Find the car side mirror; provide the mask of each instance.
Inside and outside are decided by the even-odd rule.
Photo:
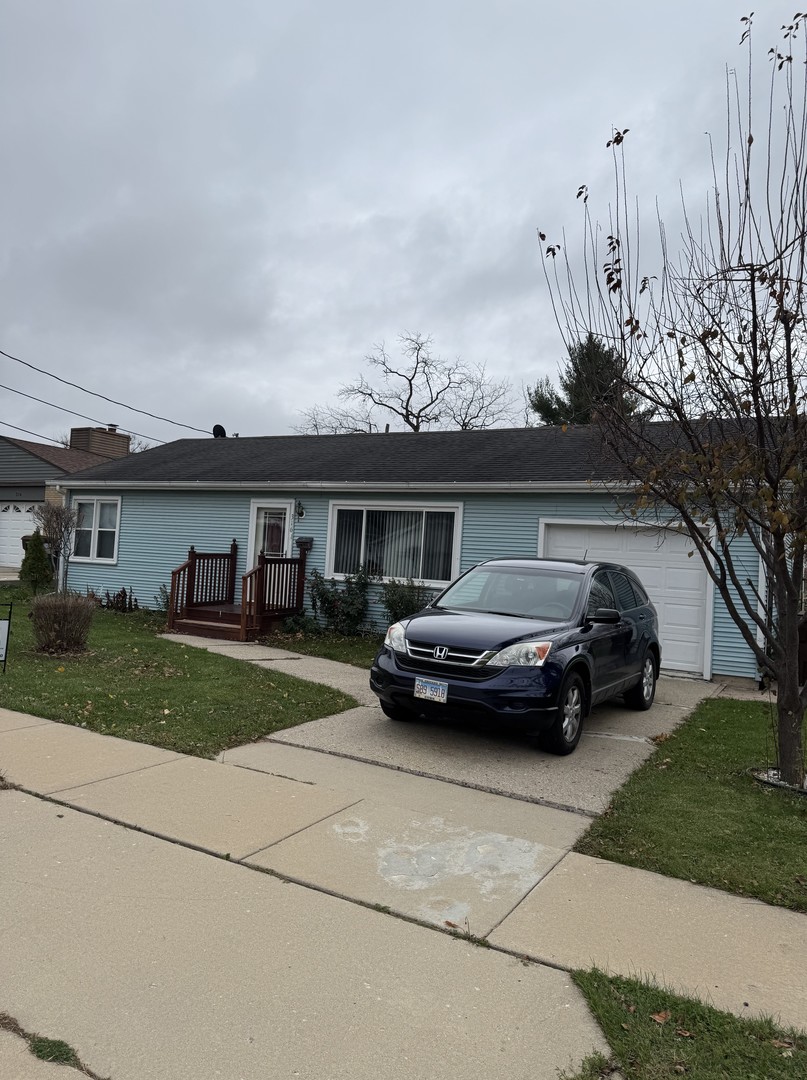
[[[617,624],[620,620],[620,615],[617,609],[603,608],[599,608],[589,617],[591,622],[611,624]]]

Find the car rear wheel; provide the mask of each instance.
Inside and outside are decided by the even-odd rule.
[[[656,686],[656,664],[652,653],[646,652],[642,665],[641,678],[637,684],[624,694],[625,703],[631,708],[641,711],[649,710],[654,701]]]
[[[539,743],[542,748],[557,755],[568,755],[574,750],[578,743],[581,735],[586,712],[586,699],[584,683],[580,675],[573,672],[565,680],[560,693],[556,719],[551,727],[539,737]]]
[[[380,702],[380,706],[382,711],[386,717],[392,720],[404,722],[414,720],[415,714],[408,710],[398,707],[389,705],[384,702]]]

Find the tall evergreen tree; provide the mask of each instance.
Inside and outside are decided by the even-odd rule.
[[[554,426],[566,424],[589,424],[597,410],[607,406],[631,416],[636,410],[636,399],[625,395],[622,386],[622,360],[618,353],[593,334],[588,332],[586,338],[568,346],[568,358],[559,375],[560,390],[555,388],[548,377],[541,379],[527,393],[529,405],[543,424]]]

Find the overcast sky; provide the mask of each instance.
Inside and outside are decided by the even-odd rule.
[[[612,177],[606,142],[614,128],[630,128],[629,168],[643,205],[677,206],[679,179],[692,197],[708,185],[706,131],[722,131],[724,68],[742,63],[740,18],[750,5],[732,0],[618,1],[462,0],[215,0],[2,0],[0,10],[0,137],[3,196],[0,207],[0,348],[25,361],[127,404],[209,431],[216,422],[243,436],[291,432],[303,407],[330,402],[341,384],[356,377],[374,342],[393,348],[402,329],[431,334],[438,354],[480,364],[519,387],[555,372],[564,352],[544,287],[536,228],[552,236],[579,226],[578,185],[588,183],[592,212],[606,218]],[[163,441],[194,434],[87,396],[0,356],[0,384]],[[51,438],[88,422],[0,389],[0,419]],[[762,56],[791,11],[776,0],[755,18],[757,53]],[[0,425],[0,433],[29,437]]]

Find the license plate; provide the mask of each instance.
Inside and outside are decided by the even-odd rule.
[[[443,681],[423,678],[416,678],[414,689],[414,697],[438,703],[446,703],[447,699],[448,683]]]

